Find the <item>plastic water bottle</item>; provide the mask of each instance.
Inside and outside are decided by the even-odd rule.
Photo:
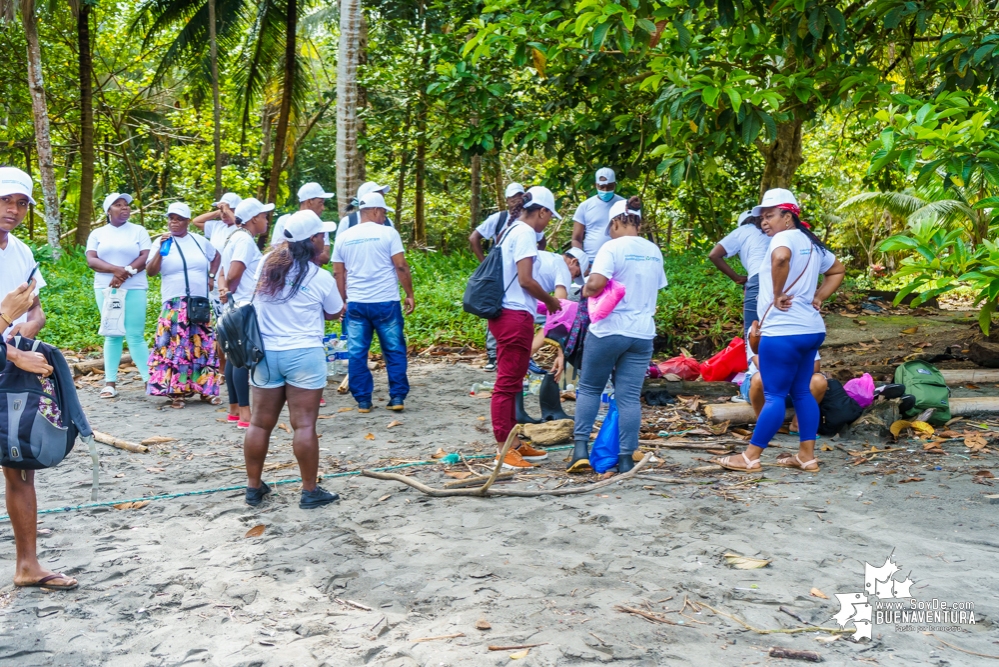
[[[324,335],[323,342],[326,356],[327,374],[329,378],[337,374],[337,368],[335,352],[335,342],[336,338],[335,334]]]
[[[172,236],[163,241],[162,241],[160,246],[159,253],[162,257],[166,257],[169,253],[172,245],[173,238]]]
[[[540,391],[540,387],[543,379],[543,375],[534,374],[530,374],[528,384],[528,392],[532,395],[538,395]]]
[[[478,382],[473,384],[473,385],[469,394],[473,396],[478,394],[481,392],[490,391],[494,388],[494,383],[490,382]]]
[[[347,338],[345,334],[341,334],[335,341],[335,348],[338,374],[347,375],[349,367],[349,357],[347,345]]]
[[[600,405],[596,419],[597,422],[602,422],[609,409],[609,403],[614,394],[614,389],[613,384],[609,379],[601,395],[601,400]]]

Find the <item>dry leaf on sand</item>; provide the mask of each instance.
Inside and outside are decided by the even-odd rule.
[[[914,327],[908,328],[907,329],[903,329],[900,333],[906,335],[912,335],[918,332],[918,326]]]
[[[771,562],[770,560],[747,557],[732,553],[723,554],[727,564],[737,569],[742,569],[746,570],[753,569],[757,569],[765,567]]]
[[[465,471],[445,471],[444,475],[457,479],[462,480],[466,479],[472,475],[472,473]]]
[[[914,477],[910,477],[910,478],[899,480],[899,484],[909,483],[916,482],[920,482],[925,481],[924,478]]]
[[[824,599],[828,599],[828,596],[819,589],[814,587],[810,591],[810,595],[819,598]]]
[[[129,502],[122,503],[112,506],[116,509],[123,510],[135,509],[139,509],[148,505],[150,501]]]
[[[932,426],[925,422],[921,421],[896,420],[890,427],[890,431],[894,437],[898,438],[905,429],[910,428],[918,435],[922,437],[928,437],[934,435],[934,430]]]
[[[342,407],[337,410],[341,413],[351,411],[355,408],[351,407]]]
[[[263,523],[255,526],[248,530],[244,536],[245,538],[258,537],[264,534],[266,527]]]
[[[403,422],[396,420],[394,420],[388,424],[386,428],[390,429],[395,427],[398,426],[403,425]]]
[[[490,630],[492,627],[488,621],[484,619],[480,619],[475,623],[475,627],[480,630]]]
[[[434,459],[439,459],[445,457],[447,454],[443,448],[439,448],[437,451],[432,454],[431,458]]]
[[[378,499],[378,502],[382,502],[390,498],[392,494],[386,494]]]
[[[530,649],[524,649],[524,650],[514,653],[509,656],[511,660],[516,660],[525,658],[529,655]]]
[[[370,433],[369,433],[364,436],[365,441],[366,440],[374,440],[375,438],[374,434]]]
[[[969,433],[964,438],[964,443],[969,449],[976,450],[986,447],[988,443],[982,435],[975,433]]]

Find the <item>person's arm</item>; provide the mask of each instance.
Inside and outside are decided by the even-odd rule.
[[[553,293],[556,299],[562,300],[566,300],[568,297],[567,288],[561,285],[557,285]]]
[[[209,274],[214,274],[217,278],[219,269],[221,262],[221,253],[216,252],[214,256],[210,261]],[[210,293],[214,288],[215,279],[210,277],[208,279],[208,287]]]
[[[316,260],[317,265],[321,266],[325,266],[329,262],[331,254],[331,247],[328,243],[324,245],[324,250],[319,255]]]
[[[787,280],[790,267],[791,251],[788,247],[781,246],[773,250],[771,262],[772,276],[772,285],[774,297],[773,305],[779,310],[784,311],[788,311],[791,306],[792,297],[783,293],[784,288]]]
[[[242,278],[245,272],[246,266],[242,261],[234,260],[230,264],[229,269],[224,277],[225,285],[225,289],[230,293],[237,291]]]
[[[407,315],[412,313],[415,308],[415,299],[413,289],[411,271],[403,253],[398,253],[392,256],[392,261],[401,284],[406,294],[404,311]]]
[[[46,317],[37,294],[33,299],[31,308],[27,312],[27,320],[21,323],[15,324],[8,335],[8,338],[17,335],[32,339],[36,337],[38,333],[44,326],[46,322]]]
[[[206,224],[209,220],[217,220],[221,219],[221,211],[217,209],[216,210],[200,215],[191,220],[191,224],[197,227],[200,231],[204,231]]]
[[[35,294],[36,280],[32,279],[30,283],[23,283],[5,296],[0,304],[0,325],[4,329],[12,325],[14,321],[30,310],[34,303],[35,299]]]
[[[841,285],[845,276],[845,267],[837,258],[833,263],[829,270],[824,273],[824,279],[816,292],[812,302],[813,307],[817,310],[821,310],[822,303],[832,295]]]
[[[7,343],[6,348],[6,359],[22,370],[47,377],[53,372],[53,368],[48,364],[46,358],[39,352],[22,351]]]
[[[346,274],[344,262],[335,262],[333,263],[334,271],[334,277],[342,300],[346,303],[347,299],[346,292]]]
[[[473,253],[477,258],[480,263],[484,260],[484,253],[482,245],[483,236],[476,228],[469,237],[469,241],[470,247]]]
[[[583,288],[581,293],[583,297],[590,297],[599,295],[605,288],[608,281],[607,277],[601,274],[591,272]]]
[[[107,273],[112,274],[112,287],[118,287],[131,276],[124,267],[111,264],[99,258],[96,250],[90,250],[86,252],[88,267],[99,273]],[[113,284],[117,281],[117,285]]]
[[[583,249],[583,244],[585,237],[585,233],[586,229],[584,225],[578,221],[574,221],[572,234],[571,245],[573,247]]]
[[[549,313],[553,314],[559,312],[562,307],[560,302],[556,298],[544,291],[543,287],[533,278],[533,271],[534,257],[526,257],[516,262],[518,277],[518,281],[521,287],[531,296],[545,304]]]
[[[159,239],[159,244],[154,245],[157,251],[149,255],[149,251],[144,251],[149,257],[145,264],[145,269],[148,276],[152,277],[158,275],[161,269],[162,257],[159,251],[161,244],[167,240],[171,236],[169,232],[165,232]]]
[[[737,274],[725,260],[727,253],[724,247],[720,244],[716,244],[709,254],[708,258],[719,270],[737,284],[744,284],[749,280],[747,276]]]

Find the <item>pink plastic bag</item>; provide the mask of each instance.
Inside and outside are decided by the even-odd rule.
[[[663,377],[669,374],[674,374],[678,376],[683,380],[693,381],[700,377],[701,373],[700,364],[693,358],[681,356],[677,356],[658,364],[658,368]]]
[[[589,297],[588,305],[591,323],[599,321],[607,317],[625,296],[625,287],[623,283],[619,283],[609,279],[605,287],[601,293],[593,297]]]
[[[565,326],[566,331],[570,330],[577,314],[578,308],[578,302],[566,300],[559,300],[562,308],[558,313],[553,314],[549,314],[546,307],[542,302],[538,302],[538,313],[546,315],[546,320],[543,329],[543,334],[547,336],[552,329],[561,324]]]
[[[865,409],[873,403],[873,397],[875,388],[873,379],[870,374],[866,373],[860,378],[851,379],[843,385],[845,392],[858,403],[860,407]]]

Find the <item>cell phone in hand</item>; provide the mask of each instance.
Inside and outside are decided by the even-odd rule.
[[[36,263],[34,267],[32,269],[27,278],[26,283],[30,283],[33,278],[39,267],[39,263]]]

